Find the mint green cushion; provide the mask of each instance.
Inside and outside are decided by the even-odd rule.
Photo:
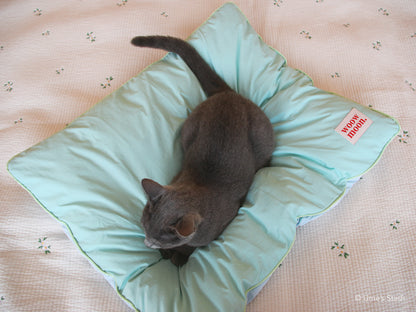
[[[67,227],[71,236],[84,254],[111,280],[117,292],[139,311],[179,312],[204,311],[244,311],[248,294],[267,279],[286,255],[294,242],[296,225],[299,217],[318,215],[333,206],[342,196],[349,181],[365,172],[375,164],[386,146],[400,128],[393,119],[334,94],[323,91],[313,86],[311,79],[303,73],[286,66],[284,57],[264,43],[235,5],[229,3],[217,10],[188,40],[216,71],[235,90],[259,105],[270,119],[274,127],[277,146],[273,154],[272,167],[263,169],[258,172],[244,205],[235,219],[217,240],[193,253],[187,264],[180,268],[161,258],[159,252],[145,247],[140,220],[146,197],[139,181],[147,176],[163,184],[168,184],[181,167],[182,153],[179,142],[180,128],[187,116],[205,97],[196,78],[178,56],[171,53],[139,74],[60,132],[16,156],[8,163],[8,169],[18,182],[27,189],[46,210]],[[357,143],[352,144],[334,130],[354,107],[374,121]],[[137,47],[137,54],[145,52]]]

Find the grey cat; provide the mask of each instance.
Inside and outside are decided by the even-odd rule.
[[[218,237],[237,214],[252,183],[256,171],[269,164],[274,147],[274,134],[270,121],[257,105],[233,91],[209,66],[192,46],[183,40],[171,37],[157,36],[139,36],[132,39],[132,45],[162,49],[176,53],[182,58],[196,76],[208,98],[197,106],[185,121],[181,130],[181,142],[184,154],[182,168],[169,185],[163,186],[150,179],[142,179],[142,186],[148,197],[141,221],[145,231],[145,245],[151,248],[159,249],[163,257],[169,259],[177,266],[184,265],[195,248],[206,245]]]

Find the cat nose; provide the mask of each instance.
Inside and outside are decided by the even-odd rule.
[[[155,242],[150,240],[147,238],[145,238],[144,242],[145,246],[146,246],[153,249],[157,249],[161,248],[160,245],[159,245]]]

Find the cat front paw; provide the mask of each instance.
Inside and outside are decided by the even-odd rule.
[[[176,249],[159,249],[160,254],[161,254],[163,259],[170,259],[173,264],[179,267],[183,265],[187,262],[189,257],[192,253],[194,251],[195,247],[186,246],[182,246]]]
[[[189,256],[190,255],[185,255],[181,253],[177,252],[175,252],[170,259],[173,264],[179,267],[182,266],[187,263]]]
[[[160,254],[161,254],[163,259],[171,259],[174,253],[174,251],[173,250],[165,249],[159,249]]]

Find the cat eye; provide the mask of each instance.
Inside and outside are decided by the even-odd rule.
[[[171,227],[175,229],[176,225],[177,225],[179,221],[180,223],[181,218],[176,219],[173,223],[172,221],[170,224],[170,228]]]
[[[176,236],[177,231],[176,227],[177,223],[174,223],[170,225],[167,228],[167,232],[171,233],[169,234],[175,234]]]

